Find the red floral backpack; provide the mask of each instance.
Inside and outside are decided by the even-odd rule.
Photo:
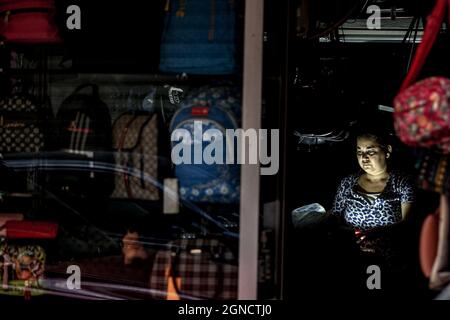
[[[424,147],[429,148],[434,147],[446,154],[450,153],[450,124],[449,119],[450,111],[449,107],[450,101],[450,79],[442,77],[430,77],[413,84],[417,77],[436,39],[445,16],[446,11],[450,6],[450,0],[437,0],[436,4],[432,12],[428,17],[426,26],[422,40],[417,50],[410,70],[401,87],[400,91],[394,99],[394,124],[396,132],[399,137],[405,144],[416,147]],[[450,9],[449,11],[449,22],[450,20]]]

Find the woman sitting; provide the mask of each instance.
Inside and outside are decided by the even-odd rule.
[[[392,267],[395,254],[390,235],[397,225],[407,217],[414,199],[414,185],[409,177],[390,168],[389,163],[393,150],[391,145],[379,134],[363,133],[357,136],[356,156],[361,169],[358,173],[350,175],[344,178],[339,185],[331,213],[340,216],[345,223],[353,228],[358,239],[358,244],[363,252],[370,253],[372,257],[379,258],[378,262]]]

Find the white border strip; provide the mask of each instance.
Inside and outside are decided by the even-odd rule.
[[[241,168],[241,186],[239,264],[238,299],[252,300],[257,299],[258,279],[258,254],[259,232],[260,198],[260,164],[255,165],[243,164]],[[246,0],[245,15],[244,60],[243,89],[243,129],[260,129],[261,125],[262,87],[263,21],[264,1],[258,0]]]

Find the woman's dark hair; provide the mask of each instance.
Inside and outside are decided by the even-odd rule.
[[[356,138],[364,138],[373,140],[378,143],[380,147],[385,153],[389,152],[388,147],[390,144],[392,147],[392,142],[389,136],[386,134],[374,131],[362,131],[357,133]]]
[[[361,138],[365,138],[370,139],[376,141],[384,152],[388,152],[388,147],[390,144],[393,148],[395,138],[394,140],[395,132],[386,123],[376,118],[371,119],[360,119],[353,128],[353,133],[356,139]]]

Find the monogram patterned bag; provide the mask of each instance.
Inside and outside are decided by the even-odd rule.
[[[28,192],[34,190],[34,186],[38,177],[37,170],[33,169],[29,162],[20,164],[15,160],[18,158],[33,158],[47,145],[44,122],[46,116],[41,107],[37,105],[32,95],[29,95],[16,93],[11,95],[0,98],[0,152],[7,168],[16,168],[18,169],[10,172],[15,178],[6,180],[4,175],[1,189],[11,192]]]
[[[8,97],[0,98],[0,153],[25,153],[39,152],[44,146],[44,134],[39,113],[38,107],[31,97],[19,95],[15,95]]]
[[[138,115],[128,114],[124,114],[118,118],[113,126],[113,145],[115,149],[115,161],[117,169],[115,180],[115,189],[112,195],[113,198],[140,199],[141,200],[159,200],[158,179],[158,119],[157,114],[142,114]]]

